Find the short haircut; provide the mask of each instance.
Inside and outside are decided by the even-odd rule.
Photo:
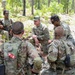
[[[24,26],[22,22],[18,21],[16,23],[15,21],[12,25],[12,32],[17,35],[22,33],[24,30]]]
[[[50,19],[56,21],[60,21],[59,16],[58,15],[54,15],[50,17]]]
[[[7,12],[9,15],[9,11],[8,10],[4,10],[3,13],[4,16]]]
[[[63,36],[64,34],[64,30],[62,26],[59,26],[55,28],[55,33],[60,36]]]

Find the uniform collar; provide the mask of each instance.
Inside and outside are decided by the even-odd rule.
[[[23,41],[22,40],[22,39],[18,37],[14,36],[13,36],[11,40],[13,42]]]
[[[39,28],[43,25],[40,24],[41,25],[35,27]]]

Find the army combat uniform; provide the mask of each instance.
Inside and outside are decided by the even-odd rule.
[[[5,71],[6,75],[32,75],[27,73],[31,73],[26,71],[28,71],[28,65],[27,67],[28,63],[28,57],[31,57],[33,61],[34,65],[33,68],[39,72],[41,69],[42,60],[41,59],[37,53],[36,49],[34,48],[32,44],[27,41],[21,39],[17,37],[12,37],[12,39],[8,42],[3,44],[0,48],[0,53],[1,51],[0,58],[3,57],[3,60],[2,60],[5,65]],[[13,54],[9,54],[10,52],[15,53]],[[17,52],[16,49],[18,49],[18,50]],[[12,44],[13,48],[11,46]],[[38,64],[39,62],[40,64],[41,65]],[[17,47],[18,45],[18,48]]]
[[[33,33],[33,35],[37,35],[37,38],[39,41],[41,43],[43,52],[46,53],[48,52],[48,47],[47,49],[48,43],[48,41],[50,38],[48,29],[45,25],[41,24],[37,27],[38,26],[33,27],[32,31]]]
[[[9,31],[9,29],[12,24],[13,23],[11,19],[3,19],[2,21],[4,28],[5,26],[4,30]]]
[[[75,46],[75,41],[72,35],[71,36],[71,31],[69,25],[68,25],[64,22],[60,22],[60,24],[63,28],[65,32],[64,37],[68,40],[70,40]],[[56,28],[55,26],[54,30]]]
[[[70,61],[68,61],[68,63],[66,64],[65,65],[66,56],[67,54],[71,54],[71,50],[72,50],[74,54],[75,52],[74,45],[70,42],[72,41],[66,41],[65,39],[65,41],[61,39],[59,40],[53,40],[53,41],[50,45],[48,55],[48,61],[50,65],[50,69],[48,71],[49,75],[75,75],[75,70],[74,66],[70,66],[70,68],[68,64],[69,64]],[[69,58],[67,59],[68,60],[69,60]],[[52,73],[51,74],[51,72],[52,72]]]
[[[2,20],[3,26],[3,30],[7,31],[8,33],[8,37],[6,37],[10,39],[12,36],[12,34],[10,34],[11,26],[13,22],[9,17],[9,11],[8,10],[4,10],[3,12],[4,18]]]
[[[12,22],[12,20],[10,19],[6,19],[8,20],[3,19],[2,21],[3,29],[0,29],[0,33],[3,37],[3,39],[5,39],[5,42],[7,39],[8,41],[11,36],[9,33],[11,28]]]

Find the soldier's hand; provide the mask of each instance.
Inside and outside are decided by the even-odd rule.
[[[0,25],[0,29],[3,29],[3,25]]]
[[[33,68],[31,71],[35,73],[40,73],[38,71]]]
[[[37,38],[37,35],[33,35],[32,37],[33,39]]]
[[[52,41],[53,40],[48,40],[48,44],[50,44]]]

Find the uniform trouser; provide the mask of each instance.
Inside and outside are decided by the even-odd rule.
[[[43,54],[48,54],[48,43],[43,44],[45,43],[41,44],[42,48],[41,50],[45,53]]]
[[[60,73],[57,71],[56,72],[49,69],[50,70],[45,70],[40,74],[42,75],[75,75],[75,68],[67,71],[63,71],[65,72],[62,74],[62,70]]]
[[[3,30],[2,29],[1,34],[4,35],[4,39],[7,40],[9,40],[9,35],[8,31]]]
[[[65,73],[67,75],[75,75],[75,68],[72,69],[67,71],[65,71]]]
[[[56,75],[56,72],[53,71],[49,69],[48,70],[46,69],[42,71],[41,74],[42,75]]]

